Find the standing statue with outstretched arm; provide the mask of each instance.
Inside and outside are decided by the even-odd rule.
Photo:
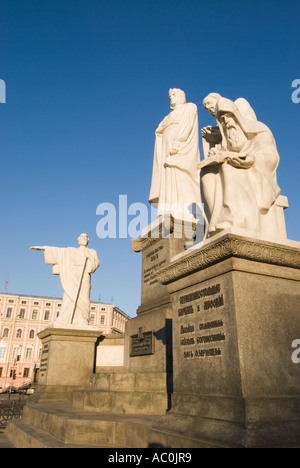
[[[53,325],[71,325],[84,328],[88,327],[90,306],[90,296],[91,280],[90,275],[96,271],[99,266],[99,259],[96,251],[87,247],[89,240],[87,234],[81,234],[78,239],[79,248],[70,247],[63,248],[44,246],[37,246],[31,247],[31,250],[40,250],[44,251],[45,259],[46,264],[53,264],[53,274],[60,275],[61,283],[64,291],[62,307],[59,315]]]

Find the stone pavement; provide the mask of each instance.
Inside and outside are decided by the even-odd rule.
[[[0,430],[0,448],[14,448],[12,444],[9,442],[5,436],[5,430],[1,429]]]

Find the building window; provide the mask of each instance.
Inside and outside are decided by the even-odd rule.
[[[38,311],[37,309],[33,309],[32,314],[32,320],[37,320],[38,316]]]
[[[26,311],[23,307],[21,310],[20,308],[19,317],[20,319],[24,319],[25,317],[25,313]]]
[[[34,302],[34,305],[37,305],[35,306],[39,305],[39,302]]]
[[[0,367],[0,379],[2,377],[3,369],[4,368]]]
[[[26,355],[25,359],[27,360],[31,360],[32,358],[32,348],[27,348],[26,351]]]
[[[11,377],[14,381],[16,377],[16,373],[15,369],[12,368],[10,371],[10,379]]]
[[[50,311],[48,310],[46,310],[44,314],[44,319],[45,321],[49,321],[50,315]]]
[[[46,303],[46,307],[50,307],[51,305],[51,303]]]
[[[101,315],[100,320],[100,325],[105,325],[105,315]]]
[[[10,307],[8,309],[7,307],[6,318],[11,318],[13,309]]]
[[[101,311],[105,311],[107,309],[105,307],[101,307]]]
[[[7,328],[5,328],[3,332],[3,338],[5,338],[9,336],[9,329]]]
[[[30,330],[29,335],[29,339],[34,339],[35,337],[35,331],[34,330]]]
[[[23,304],[27,304],[27,301],[22,300],[21,302],[22,306]]]
[[[90,325],[94,325],[95,323],[95,314],[90,314]]]
[[[22,329],[18,329],[16,333],[16,338],[22,338]]]
[[[24,378],[28,378],[29,377],[30,369],[31,368],[24,368],[23,375]]]
[[[5,359],[6,351],[6,346],[2,346],[4,345],[0,346],[0,359]]]
[[[8,303],[11,303],[9,304],[14,303],[14,300],[13,299],[9,299]]]

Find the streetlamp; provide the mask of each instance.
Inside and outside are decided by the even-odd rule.
[[[15,328],[16,321],[19,317],[20,319],[20,314],[16,314],[14,318],[14,319],[13,323],[9,326],[9,330],[12,329],[11,338],[9,341],[8,357],[7,361],[7,365],[5,374],[4,387],[4,392],[6,388],[6,382],[8,377],[10,360],[11,351],[13,340]],[[18,305],[17,303],[16,313],[17,312],[19,303]],[[1,339],[3,338],[3,334],[2,333]],[[14,364],[12,368],[13,371],[14,369]],[[11,389],[11,384],[9,386]]]

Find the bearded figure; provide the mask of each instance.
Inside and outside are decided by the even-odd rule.
[[[277,234],[278,226],[275,202],[281,192],[277,182],[276,172],[279,162],[279,157],[275,141],[272,133],[267,126],[256,120],[256,116],[248,103],[249,108],[245,112],[245,100],[234,101],[221,97],[216,101],[215,114],[221,137],[221,144],[211,148],[208,152],[207,157],[199,166],[201,170],[201,189],[207,217],[209,223],[208,230],[210,236],[230,227],[236,227],[269,235]]]

